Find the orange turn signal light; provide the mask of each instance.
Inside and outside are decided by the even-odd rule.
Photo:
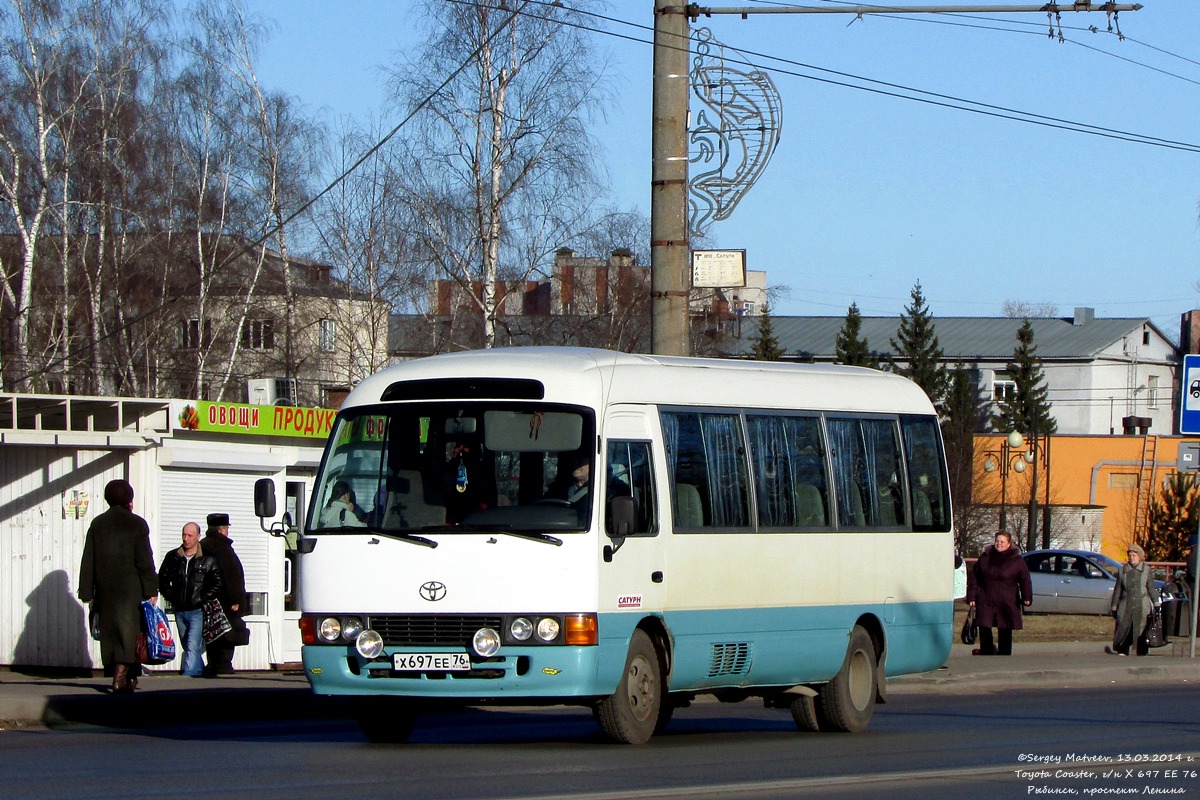
[[[596,614],[574,614],[564,617],[564,637],[567,645],[598,645],[598,627]]]

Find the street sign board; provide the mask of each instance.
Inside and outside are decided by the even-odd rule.
[[[1183,360],[1179,430],[1180,434],[1189,435],[1200,435],[1200,354],[1186,354]]]
[[[696,288],[727,288],[744,287],[746,283],[746,250],[692,250],[692,285]]]
[[[1190,442],[1181,442],[1178,449],[1177,466],[1177,470],[1181,472],[1193,472],[1200,471],[1200,443]]]

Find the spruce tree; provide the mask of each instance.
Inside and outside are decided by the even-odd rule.
[[[998,403],[998,412],[992,416],[992,425],[997,431],[1006,432],[1017,431],[1028,437],[1035,434],[1039,436],[1055,433],[1058,425],[1051,415],[1051,406],[1040,360],[1037,356],[1032,324],[1027,318],[1017,333],[1018,343],[1006,368],[1009,377],[1016,386],[1011,397],[1004,397]]]
[[[974,438],[986,421],[986,415],[973,372],[960,361],[948,376],[948,388],[942,424],[948,478],[954,510],[957,550],[961,553],[971,553],[980,549],[976,539],[979,531],[973,530],[971,513],[974,469]]]
[[[759,319],[757,332],[749,339],[752,346],[751,355],[755,360],[764,361],[779,361],[785,353],[773,331],[771,318],[768,304],[764,304],[762,314]]]
[[[918,280],[911,292],[911,302],[902,315],[896,338],[890,340],[893,353],[887,358],[894,371],[914,381],[925,391],[934,405],[940,407],[946,394],[947,376],[945,367],[941,364],[943,353],[935,333],[933,317],[927,306]]]
[[[1145,538],[1137,542],[1145,549],[1148,561],[1185,561],[1189,547],[1189,539],[1198,529],[1198,501],[1200,497],[1195,473],[1177,473],[1169,477],[1158,498],[1153,501],[1150,507],[1150,524]]]
[[[835,347],[835,360],[844,365],[875,367],[876,364],[870,353],[867,340],[860,337],[862,319],[856,303],[852,302],[848,310],[843,329],[838,334]]]

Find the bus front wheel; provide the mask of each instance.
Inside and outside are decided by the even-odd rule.
[[[623,675],[615,693],[604,699],[596,706],[594,715],[605,734],[615,741],[628,744],[643,744],[651,738],[659,724],[665,701],[662,662],[652,641],[645,631],[638,629],[633,633]]]
[[[816,699],[816,708],[821,730],[858,733],[866,729],[873,713],[877,692],[877,668],[874,644],[866,630],[856,625],[851,633],[846,659],[836,676],[820,690]]]

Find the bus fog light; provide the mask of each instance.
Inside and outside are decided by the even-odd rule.
[[[321,620],[318,627],[318,635],[323,641],[330,642],[335,642],[340,638],[342,630],[341,622],[337,618],[329,617]]]
[[[547,642],[552,641],[558,638],[560,630],[560,623],[554,618],[547,617],[539,620],[537,626],[537,634],[540,639]]]
[[[527,641],[533,633],[533,626],[529,619],[521,617],[512,621],[510,625],[509,632],[513,639],[520,641]]]
[[[488,628],[481,628],[474,635],[472,645],[475,652],[482,657],[489,657],[495,654],[499,650],[501,641],[499,635],[494,629]]]
[[[356,643],[356,648],[358,653],[365,659],[372,660],[379,656],[383,650],[383,641],[381,635],[374,630],[368,629],[363,631],[357,636]]]

